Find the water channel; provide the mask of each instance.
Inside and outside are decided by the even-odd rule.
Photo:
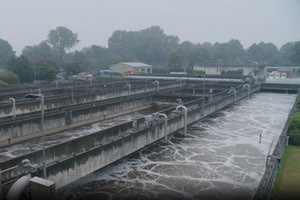
[[[184,137],[179,133],[175,133],[169,143],[159,142],[140,151],[116,163],[82,178],[58,191],[61,199],[159,199],[163,200],[168,199],[252,199],[265,169],[266,157],[272,142],[277,140],[282,130],[295,99],[296,95],[267,93],[257,93],[247,100],[240,101],[234,106],[218,112],[202,121],[197,122],[190,128],[188,136]],[[260,144],[259,140],[260,134],[262,137]]]

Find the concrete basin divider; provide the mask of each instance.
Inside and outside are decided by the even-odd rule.
[[[48,178],[56,183],[56,187],[59,188],[88,174],[112,163],[156,141],[164,138],[164,120],[155,121],[155,123],[146,123],[145,118],[138,118],[138,119],[117,125],[113,127],[99,131],[52,146],[46,149],[47,171]],[[205,113],[202,112],[202,99],[195,100],[184,104],[188,109],[188,124],[191,124],[200,119],[235,102],[233,94],[224,94],[224,97],[205,104]],[[184,128],[182,113],[174,113],[175,106],[170,108],[159,111],[168,115],[168,120],[167,135]],[[33,163],[41,163],[42,158],[41,149],[23,156],[0,162],[4,169],[20,164],[23,159],[27,158]],[[17,168],[19,169],[3,175],[4,180],[7,180],[22,173],[22,168]],[[237,101],[248,96],[238,89],[237,96]],[[252,86],[251,93],[255,92],[259,90],[259,86]],[[38,173],[42,173],[40,169]]]
[[[52,109],[58,109],[62,107],[69,106],[75,104],[85,103],[94,101],[120,97],[129,95],[127,89],[123,87],[113,88],[95,89],[96,90],[91,89],[85,92],[77,93],[73,93],[73,104],[72,101],[71,87],[69,92],[54,96],[45,96],[45,110]],[[16,114],[18,115],[27,113],[32,112],[39,111],[39,102],[33,102],[29,100],[22,99],[22,101],[18,100],[16,102]],[[7,104],[0,104],[0,117],[8,117],[12,114],[11,111],[11,106]],[[180,87],[181,85],[177,83],[164,83],[160,85],[162,90],[176,87]],[[132,94],[145,93],[144,86],[138,86],[132,87]],[[147,92],[153,92],[157,89],[153,86],[149,87]],[[22,97],[27,93],[22,93]],[[5,97],[8,99],[10,96]]]
[[[88,106],[80,106],[68,108],[64,110],[59,111],[56,113],[46,113],[44,117],[45,121],[45,134],[50,134],[70,128],[72,128],[80,126],[97,121],[110,118],[115,117],[115,113],[125,114],[133,111],[153,102],[152,97],[154,93],[148,93],[146,94],[139,94],[135,96],[126,97],[122,97],[96,102],[93,104],[88,104]],[[0,132],[3,133],[0,137],[0,147],[39,137],[40,132],[40,128],[41,118],[40,113],[36,113],[39,114],[32,117],[28,117],[24,119],[16,119],[6,122],[0,122]]]
[[[50,134],[65,130],[69,128],[73,128],[97,121],[98,120],[106,119],[111,117],[115,117],[117,112],[125,114],[139,109],[146,108],[145,106],[140,103],[138,104],[135,98],[143,99],[144,104],[149,104],[150,97],[157,92],[150,91],[144,94],[143,93],[143,89],[142,89],[134,95],[128,96],[120,95],[117,97],[112,97],[108,99],[85,103],[84,105],[74,105],[68,106],[64,109],[56,109],[56,112],[48,111],[46,109],[46,114],[44,115],[45,123],[45,135]],[[26,115],[25,117],[17,117],[8,121],[0,121],[0,132],[3,133],[0,137],[0,147],[1,147],[39,137],[40,131],[40,112],[38,111],[31,116]],[[178,87],[177,85],[167,85],[163,87],[164,92],[171,88]],[[121,108],[124,104],[124,100],[128,100],[127,105]],[[109,104],[113,104],[110,108]]]

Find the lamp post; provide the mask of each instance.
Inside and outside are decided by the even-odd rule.
[[[203,78],[204,82],[203,89],[203,94],[202,109],[203,114],[204,116],[205,102],[205,93],[206,87],[205,89],[206,85],[206,74],[204,74]]]
[[[144,79],[145,83],[145,92],[147,92],[147,79],[146,78]]]
[[[74,104],[74,86],[72,81],[71,94],[71,103]]]
[[[41,114],[41,125],[42,141],[42,146],[43,162],[43,178],[46,179],[46,172],[45,149],[45,141],[44,124],[44,95],[40,92],[37,94],[28,94],[24,96],[24,98],[33,99],[41,102],[40,106]]]

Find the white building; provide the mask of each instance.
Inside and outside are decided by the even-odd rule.
[[[254,76],[258,75],[261,70],[262,67],[261,66],[253,65],[219,65],[220,66],[214,65],[207,65],[205,66],[194,66],[193,70],[196,71],[202,71],[206,73],[204,74],[211,75],[220,75],[227,72],[232,71],[232,72],[237,71],[241,71],[242,75],[247,76]]]

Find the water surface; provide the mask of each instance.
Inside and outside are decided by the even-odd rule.
[[[183,137],[180,133],[176,133],[171,139],[169,143],[159,142],[132,155],[112,165],[91,174],[63,188],[59,192],[61,199],[173,199],[252,199],[254,195],[264,171],[266,158],[272,141],[276,142],[283,128],[296,96],[287,94],[260,93],[253,95],[251,99],[238,102],[235,106],[216,113],[212,116],[191,126],[187,137]],[[259,140],[260,134],[263,137],[260,144]]]

